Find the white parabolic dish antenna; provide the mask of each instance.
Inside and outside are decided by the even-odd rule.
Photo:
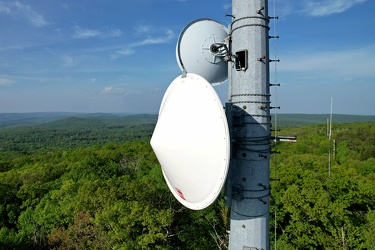
[[[198,19],[187,25],[181,33],[178,40],[176,48],[176,53],[177,61],[181,70],[190,73],[194,73],[199,75],[206,79],[209,82],[213,84],[217,84],[225,81],[228,77],[228,67],[227,62],[223,60],[223,57],[226,53],[226,47],[224,46],[224,40],[228,35],[228,29],[223,25],[211,19]]]
[[[188,73],[185,77],[179,76],[171,83],[165,94],[161,104],[158,120],[151,141],[151,145],[161,165],[164,177],[171,191],[178,201],[190,209],[197,210],[205,208],[214,202],[220,193],[228,172],[230,156],[230,142],[228,126],[225,113],[220,100],[211,84],[199,75]]]

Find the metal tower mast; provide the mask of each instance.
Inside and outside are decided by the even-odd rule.
[[[269,249],[269,212],[270,178],[269,172],[270,166],[270,119],[269,62],[269,33],[268,0],[232,0],[232,16],[233,20],[229,30],[229,50],[234,56],[228,66],[229,80],[229,102],[226,107],[227,117],[231,132],[232,144],[232,154],[229,175],[227,179],[227,202],[231,205],[229,250],[258,249]]]

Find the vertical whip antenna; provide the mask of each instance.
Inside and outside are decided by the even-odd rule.
[[[274,198],[274,249],[276,250],[277,248],[277,206],[276,195]],[[277,40],[275,39],[273,40],[274,58],[274,70],[273,74],[274,78],[274,82],[276,83],[278,82],[277,67]],[[274,192],[277,191],[277,187],[276,187],[278,183],[277,178],[278,180],[277,169],[277,154],[273,154],[274,160],[274,182],[275,187]],[[278,109],[274,109],[274,135],[276,139],[277,137],[278,130],[277,117],[278,113]],[[277,32],[276,27],[276,22],[279,18],[274,18],[273,21],[273,34],[272,38],[279,38],[279,37],[276,32]],[[278,104],[278,87],[274,88],[275,94],[274,101],[275,99],[275,103],[276,107]],[[276,0],[273,0],[273,12],[274,17],[277,17],[276,12]],[[279,140],[275,140],[275,149]],[[274,86],[278,86],[280,85],[276,85]]]

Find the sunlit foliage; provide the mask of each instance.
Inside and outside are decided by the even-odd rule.
[[[160,166],[149,144],[150,128],[142,134],[135,131],[129,133],[130,138],[132,133],[137,136],[118,142],[110,142],[100,139],[86,145],[70,146],[60,142],[48,144],[49,139],[43,141],[43,146],[32,147],[32,142],[17,146],[23,148],[21,153],[15,149],[6,148],[5,141],[0,159],[0,249],[226,249],[229,228],[228,209],[224,204],[222,195],[210,208],[200,211],[192,211],[185,208],[174,199],[164,182]],[[375,123],[334,124],[332,138],[328,140],[325,124],[286,129],[281,133],[298,136],[298,143],[277,143],[272,149],[282,153],[273,155],[271,160],[272,196],[270,229],[271,233],[271,245],[276,244],[278,249],[375,249]],[[71,135],[75,141],[81,134],[77,133],[77,138]],[[100,135],[99,130],[91,133]],[[16,138],[18,133],[12,132]]]

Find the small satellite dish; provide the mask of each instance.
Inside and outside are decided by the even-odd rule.
[[[181,33],[178,40],[176,48],[176,56],[180,69],[188,73],[194,73],[200,75],[212,84],[218,84],[225,81],[228,77],[228,71],[227,62],[222,59],[226,54],[226,47],[223,40],[228,36],[228,29],[223,25],[211,19],[198,19],[187,25]]]
[[[230,154],[230,142],[228,125],[223,107],[219,98],[210,83],[200,76],[188,72],[185,77],[179,76],[171,83],[164,96],[160,108],[158,120],[150,143],[161,165],[164,177],[171,191],[178,201],[190,209],[197,210],[203,209],[213,203],[219,195],[226,178],[229,166]]]

